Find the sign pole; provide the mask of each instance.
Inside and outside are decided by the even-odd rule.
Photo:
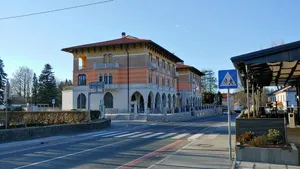
[[[232,161],[232,152],[231,135],[231,109],[230,105],[233,103],[230,103],[230,89],[233,89],[238,87],[238,83],[237,70],[231,69],[233,70],[219,70],[219,76],[218,74],[219,84],[219,89],[227,89],[227,97],[228,115],[228,134],[229,152],[229,160]]]
[[[229,147],[229,160],[233,161],[232,160],[232,152],[231,137],[231,118],[230,103],[230,99],[229,97],[230,91],[229,87],[227,90],[229,91],[227,91],[227,95],[228,111],[228,131]]]

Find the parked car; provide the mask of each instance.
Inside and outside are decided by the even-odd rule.
[[[6,109],[6,106],[4,105],[0,105],[0,110],[2,110],[2,111]]]

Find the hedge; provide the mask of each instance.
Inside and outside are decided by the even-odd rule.
[[[34,112],[30,112],[10,111],[12,112],[8,112],[8,122],[9,126],[13,127],[15,126],[16,127],[20,125],[25,127],[34,126],[54,125],[57,124],[74,124],[79,123],[86,122],[88,118],[87,113],[86,111],[48,111]]]

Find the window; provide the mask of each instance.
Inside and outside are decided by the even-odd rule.
[[[152,56],[152,55],[153,54],[149,53],[149,60],[151,64],[153,59]]]
[[[157,64],[158,68],[160,66],[159,57],[156,57]]]
[[[168,71],[170,71],[171,67],[169,62],[168,64],[168,68],[167,66]]]
[[[152,73],[149,73],[149,83],[152,83]]]
[[[86,107],[86,96],[82,93],[78,95],[77,100],[77,109],[85,109]]]
[[[104,63],[112,63],[112,54],[107,55],[106,53],[104,56]]]
[[[99,82],[102,82],[103,80],[103,75],[101,73],[99,76]]]
[[[164,70],[165,68],[165,60],[162,60],[162,66]]]
[[[104,84],[108,84],[108,78],[107,74],[104,74]]]
[[[109,77],[108,81],[109,79],[109,84],[113,84],[112,83],[113,78],[112,80],[112,74],[110,72]]]
[[[170,87],[170,79],[168,79],[167,81],[168,85],[167,83],[168,87]]]
[[[156,78],[156,84],[159,85],[159,75],[157,73]]]
[[[163,77],[162,80],[162,85],[165,86],[165,77]]]
[[[79,74],[78,77],[78,84],[79,86],[83,86],[86,85],[86,75],[84,74]]]

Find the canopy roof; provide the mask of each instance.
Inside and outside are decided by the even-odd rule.
[[[286,86],[289,84],[297,83],[300,76],[300,41],[295,42],[270,48],[246,54],[230,58],[238,72],[243,86],[245,86],[246,80],[246,64],[247,66],[250,83],[254,84],[259,87],[266,86]]]

